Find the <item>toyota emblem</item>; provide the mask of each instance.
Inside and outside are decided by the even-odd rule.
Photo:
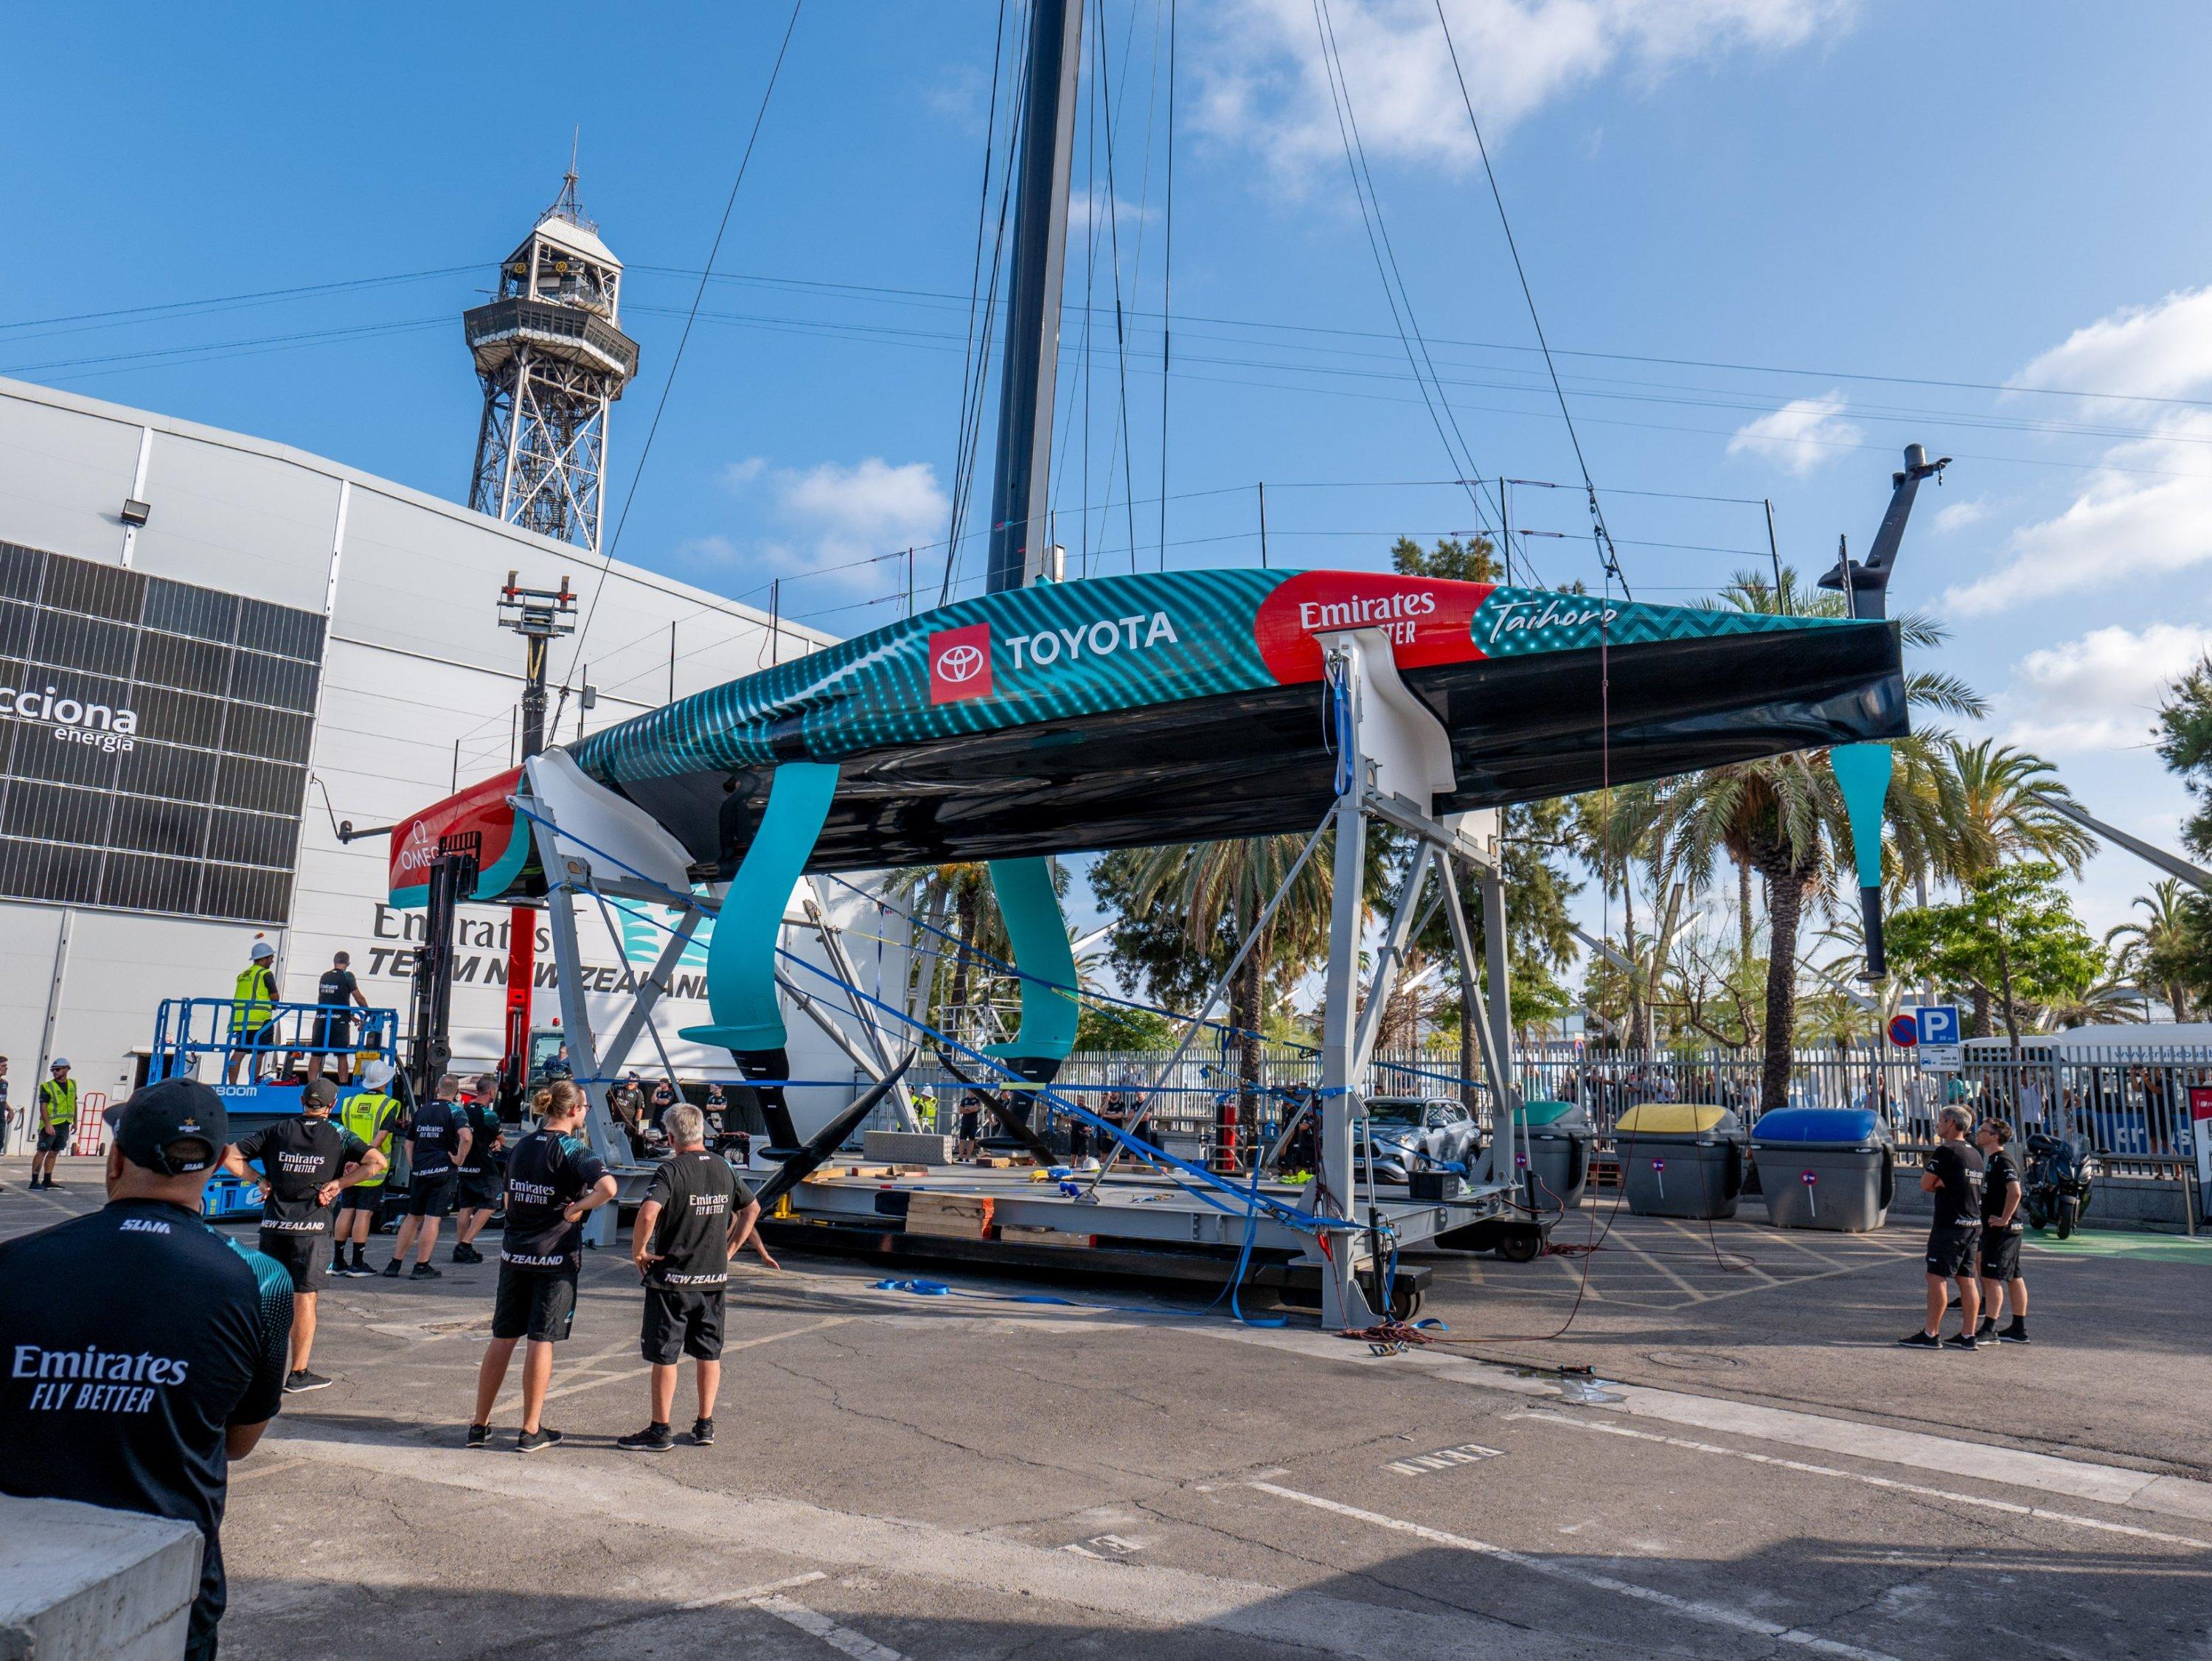
[[[935,667],[938,676],[946,682],[957,684],[964,683],[975,678],[984,669],[985,658],[982,650],[973,645],[961,644],[949,647],[938,657]]]

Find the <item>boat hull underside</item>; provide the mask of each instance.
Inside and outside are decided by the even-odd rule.
[[[842,759],[836,795],[807,869],[815,871],[857,870],[1312,830],[1334,802],[1334,758],[1327,742],[1323,686],[1311,682],[1224,694],[884,749]],[[1573,793],[1801,749],[1903,737],[1908,730],[1897,641],[1893,631],[1841,629],[1664,642],[1474,661],[1405,670],[1402,679],[1442,719],[1450,736],[1458,790],[1434,804],[1442,813]],[[730,876],[761,820],[773,767],[635,780],[618,787],[677,835],[700,864]]]

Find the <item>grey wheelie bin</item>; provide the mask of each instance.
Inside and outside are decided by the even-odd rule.
[[[1844,1232],[1863,1232],[1881,1228],[1894,1191],[1893,1134],[1874,1110],[1852,1108],[1784,1108],[1759,1118],[1751,1137],[1753,1161],[1770,1222],[1778,1227]]]
[[[1516,1114],[1520,1133],[1526,1137],[1526,1175],[1534,1177],[1529,1203],[1537,1210],[1557,1212],[1577,1207],[1587,1187],[1595,1131],[1585,1111],[1576,1104],[1554,1100],[1534,1100],[1524,1103]]]
[[[1629,1209],[1637,1215],[1698,1219],[1734,1216],[1744,1182],[1746,1137],[1740,1117],[1731,1110],[1709,1104],[1650,1103],[1631,1108],[1616,1121],[1613,1141]]]

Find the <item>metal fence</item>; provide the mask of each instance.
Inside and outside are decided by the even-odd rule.
[[[1911,1155],[1935,1143],[1936,1115],[1948,1100],[2012,1122],[2021,1137],[2035,1131],[2087,1136],[2112,1177],[2178,1185],[2194,1151],[2187,1090],[2212,1084],[2212,1046],[2027,1046],[2016,1059],[2008,1046],[1969,1045],[1960,1075],[1924,1073],[1910,1051],[1816,1047],[1794,1052],[1790,1088],[1791,1106],[1873,1107],[1893,1126],[1900,1150]],[[1516,1071],[1522,1099],[1571,1101],[1588,1112],[1606,1153],[1616,1120],[1629,1107],[1651,1102],[1713,1103],[1735,1111],[1747,1127],[1757,1123],[1763,1061],[1756,1051],[1617,1050],[1558,1042],[1516,1046]],[[1249,1171],[1252,1148],[1268,1145],[1305,1091],[1320,1087],[1320,1060],[1311,1052],[1271,1045],[1264,1054],[1257,1103],[1240,1101],[1234,1062],[1211,1049],[1185,1055],[1161,1082],[1147,1126],[1168,1151],[1224,1169]],[[1465,1096],[1487,1133],[1492,1125],[1488,1088],[1458,1079],[1455,1058],[1428,1051],[1376,1057],[1364,1086],[1367,1095]],[[1161,1072],[1170,1052],[1080,1052],[1067,1059],[1054,1088],[1097,1112],[1114,1092],[1134,1101]],[[921,1066],[915,1088],[934,1095],[939,1131],[952,1132],[962,1086],[940,1070]],[[1066,1146],[1068,1117],[1042,1103],[1039,1125]],[[1233,1131],[1222,1110],[1237,1106]]]

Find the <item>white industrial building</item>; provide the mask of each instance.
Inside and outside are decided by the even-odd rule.
[[[422,916],[386,906],[385,840],[339,843],[332,820],[379,826],[511,764],[521,643],[499,627],[495,601],[511,569],[524,585],[552,588],[567,574],[588,602],[599,577],[593,555],[461,506],[278,444],[17,382],[0,380],[0,1052],[10,1058],[13,1101],[26,1107],[49,1056],[68,1055],[82,1089],[118,1098],[135,1083],[163,998],[228,996],[257,935],[273,943],[285,997],[307,1002],[336,949],[349,949],[366,997],[406,1014],[409,945]],[[649,571],[611,566],[580,658],[599,691],[595,709],[559,700],[556,743],[644,711],[680,696],[812,649],[825,638]],[[501,1049],[501,994],[470,961],[503,957],[504,907],[466,910],[452,1034],[458,1063],[489,1065]],[[792,1031],[793,1070],[811,1078],[849,1078],[852,1064],[803,1022]],[[605,967],[651,961],[659,937],[642,926],[620,945],[601,935]],[[679,1068],[727,1072],[728,1057],[678,1052]],[[700,1003],[672,1010],[667,1029],[705,1018]],[[550,1021],[554,1000],[541,990],[537,1020]],[[563,680],[567,650],[556,647],[552,678]]]

